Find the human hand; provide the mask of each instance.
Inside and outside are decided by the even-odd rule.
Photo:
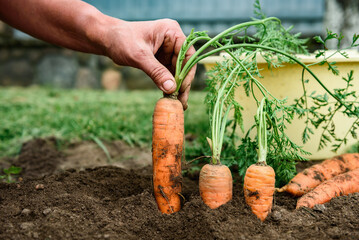
[[[108,39],[105,53],[116,63],[120,65],[130,66],[138,68],[144,71],[165,94],[170,94],[176,91],[176,85],[174,76],[177,58],[182,45],[186,38],[177,22],[169,19],[165,19],[153,21],[135,22],[127,22],[116,19],[117,24],[112,24],[107,34],[106,38]],[[187,109],[187,102],[191,84],[195,74],[196,66],[191,69],[183,83],[179,91],[178,99],[182,102],[183,108]],[[186,54],[185,63],[195,52],[193,46]]]

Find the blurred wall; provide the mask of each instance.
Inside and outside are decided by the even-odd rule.
[[[28,86],[33,84],[63,88],[96,88],[119,89],[141,89],[156,88],[154,84],[142,71],[133,68],[116,66],[106,57],[98,56],[76,52],[57,47],[35,39],[0,22],[0,85],[7,86],[11,85]],[[193,27],[197,30],[208,30],[210,35],[214,35],[228,27],[251,19],[253,10],[253,1],[243,0],[183,0],[179,1],[157,0],[85,0],[106,14],[131,21],[171,18],[178,21],[187,35]],[[325,12],[325,0],[261,0],[262,7],[268,16],[278,16],[286,26],[295,24],[294,32],[302,32],[306,37],[323,33],[323,19]],[[199,65],[196,78],[193,84],[193,89],[203,89],[205,77],[203,67]]]
[[[103,12],[111,16],[131,21],[135,21],[152,20],[162,18],[169,18],[177,20],[180,24],[185,34],[188,35],[193,27],[198,31],[207,30],[210,35],[214,35],[233,25],[249,20],[253,17],[254,5],[253,7],[254,0],[171,0],[93,0],[84,0],[93,5]],[[294,31],[303,33],[308,36],[320,34],[322,30],[322,26],[325,9],[325,0],[261,0],[261,7],[267,16],[275,16],[281,19],[284,25],[295,25]]]
[[[351,37],[355,34],[359,34],[359,0],[326,0],[326,10],[324,20],[324,26],[334,32],[338,33],[342,33],[345,37],[342,41],[340,45],[341,48],[345,48],[351,45],[352,39]],[[337,42],[333,41],[329,41],[328,47],[333,48],[337,48]]]

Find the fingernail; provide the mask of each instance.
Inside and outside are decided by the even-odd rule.
[[[174,82],[171,80],[167,80],[163,83],[163,87],[165,91],[167,91],[171,90],[174,85]]]

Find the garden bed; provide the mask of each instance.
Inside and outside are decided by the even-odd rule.
[[[99,148],[95,148],[90,143],[86,142],[71,145],[67,150],[58,151],[54,139],[35,139],[23,145],[20,156],[5,161],[19,164],[23,169],[21,182],[12,184],[0,183],[0,239],[359,239],[359,193],[343,197],[339,197],[326,204],[310,209],[295,210],[296,199],[286,194],[276,194],[272,212],[263,224],[251,212],[245,203],[240,178],[235,174],[233,201],[213,211],[202,203],[198,190],[198,173],[185,174],[183,181],[183,206],[181,211],[172,215],[162,215],[158,210],[152,194],[150,156],[148,149],[131,148],[119,142],[112,144],[109,150],[115,161],[109,162]],[[75,159],[81,151],[89,153],[79,162]],[[146,165],[134,164],[132,171],[130,162],[137,158]],[[299,168],[307,167],[310,163],[298,164]],[[86,166],[91,168],[82,169]]]

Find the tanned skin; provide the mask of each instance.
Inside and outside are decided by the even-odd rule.
[[[37,38],[53,44],[78,51],[106,56],[112,59],[116,64],[138,68],[144,71],[165,94],[172,94],[177,87],[173,76],[175,71],[176,60],[182,44],[186,38],[177,22],[169,19],[162,19],[154,21],[130,22],[108,16],[102,13],[91,5],[79,0],[0,0],[0,19],[10,25]],[[195,72],[194,67],[182,84],[178,98],[186,110],[189,91]],[[192,48],[186,55],[187,60],[196,51]]]

